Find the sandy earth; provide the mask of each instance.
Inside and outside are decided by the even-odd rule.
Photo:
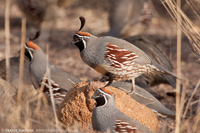
[[[57,13],[54,23],[49,26],[43,26],[47,29],[43,32],[47,33],[50,29],[51,31],[47,40],[44,35],[41,35],[39,41],[35,41],[45,50],[45,44],[49,44],[49,59],[51,63],[64,70],[84,80],[97,80],[101,78],[101,75],[96,72],[86,65],[82,61],[79,54],[79,50],[74,46],[70,44],[73,38],[74,33],[79,29],[80,23],[78,17],[80,16],[84,16],[87,22],[83,31],[87,31],[97,36],[104,34],[109,31],[108,18],[108,14],[106,10],[95,8],[90,8],[86,6],[73,6],[66,8],[57,10],[56,15]],[[155,42],[158,46],[170,60],[174,68],[173,70],[176,74],[176,25],[171,19],[158,17],[159,16],[155,14],[149,27],[144,34],[146,36],[151,40]],[[183,78],[186,80],[183,83],[187,96],[190,96],[198,82],[200,78],[199,74],[200,70],[199,63],[198,59],[192,51],[188,40],[183,33],[182,42],[182,64],[181,62]],[[17,56],[20,48],[21,28],[21,20],[22,14],[15,3],[11,5],[10,23],[11,25],[10,29],[11,37],[10,41],[11,47],[11,56]],[[5,3],[0,1],[0,55],[0,59],[5,58],[5,38],[4,23]],[[175,91],[171,86],[167,85],[161,85],[151,88],[160,94],[166,97],[165,93]],[[162,100],[163,104],[169,108],[173,110],[175,109],[175,98],[169,96],[168,100]],[[31,22],[27,21],[27,39],[34,36],[36,30]],[[173,132],[174,124],[174,120],[166,120],[171,131]],[[200,95],[200,89],[195,94],[193,101],[197,99]],[[195,107],[192,114],[194,115],[196,107]],[[165,120],[161,119],[161,123],[164,123]]]

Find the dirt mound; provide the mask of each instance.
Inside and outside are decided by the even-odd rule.
[[[77,125],[81,125],[81,128],[88,131],[92,131],[92,127],[91,122],[92,112],[95,107],[95,100],[91,98],[95,90],[99,88],[104,86],[104,84],[100,82],[81,82],[69,91],[65,99],[61,104],[60,108],[58,110],[58,116],[59,120],[69,127],[69,126],[79,124]],[[154,113],[148,108],[142,104],[138,103],[123,91],[115,88],[113,87],[108,87],[106,88],[111,90],[115,96],[116,105],[120,111],[133,118],[134,118],[148,127],[153,131],[157,131],[158,127],[158,120]]]

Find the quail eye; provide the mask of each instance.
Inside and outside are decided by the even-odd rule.
[[[79,36],[75,35],[74,34],[74,38],[73,36],[75,42],[77,42],[81,41],[81,38]]]

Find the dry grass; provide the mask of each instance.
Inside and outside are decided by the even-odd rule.
[[[170,15],[173,19],[174,21],[180,25],[182,30],[188,38],[190,41],[193,48],[194,52],[196,52],[196,54],[200,55],[200,34],[198,30],[196,28],[192,22],[187,16],[175,2],[174,0],[165,0],[161,2],[165,7]],[[199,13],[197,12],[195,7],[193,3],[192,5],[192,1],[187,1],[189,4],[196,14],[199,19]]]
[[[181,101],[181,99],[183,97],[184,100],[185,97],[182,96],[181,98],[180,92],[180,87],[181,83],[180,79],[177,79],[176,82],[176,124],[175,133],[179,133],[180,131],[180,127],[182,111],[181,105],[183,101]],[[181,34],[182,36],[181,25],[181,18],[180,13],[177,13],[177,21],[178,19],[177,26],[177,75],[178,77],[182,77],[181,70],[181,41],[182,37]],[[177,0],[177,7],[181,8],[181,1],[179,0]]]
[[[9,62],[10,54],[10,0],[7,0],[6,3],[5,19],[5,23],[6,51],[5,49],[6,57],[6,64],[7,82],[1,79],[0,80],[0,100],[1,104],[0,115],[0,126],[1,132],[23,132],[24,129],[28,132],[67,132],[67,130],[62,129],[62,123],[59,124],[59,122],[57,118],[55,104],[53,99],[52,99],[52,106],[49,106],[46,98],[42,92],[39,90],[37,95],[32,94],[32,98],[28,97],[32,92],[26,91],[27,87],[23,86],[23,82],[24,56],[24,51],[25,51],[24,47],[26,36],[26,18],[24,17],[22,18],[21,33],[20,63],[19,70],[19,84],[18,88],[14,88],[14,87],[9,85],[10,77],[9,78],[10,72],[10,66]],[[51,98],[53,98],[53,95],[51,91]]]
[[[185,14],[181,9],[181,1],[179,0],[177,0],[177,4],[174,0],[166,0],[162,1],[162,3],[167,10],[168,12],[176,23],[177,25],[177,76],[181,78],[181,32],[183,31],[190,41],[194,51],[198,55],[200,55],[200,35],[198,31],[195,27],[193,23],[191,21]],[[195,121],[194,123],[189,120],[182,120],[181,122],[181,116],[186,116],[187,110],[188,112],[188,107],[192,104],[191,101],[194,95],[194,93],[196,93],[199,88],[199,82],[194,89],[192,94],[190,97],[184,113],[183,109],[185,102],[185,88],[183,85],[183,90],[181,96],[180,93],[180,80],[177,80],[176,93],[176,126],[175,133],[184,132],[182,131],[189,132],[197,132],[199,129],[196,128],[199,127],[200,121],[199,117],[199,113],[197,113],[195,117],[194,116]],[[189,1],[187,0],[188,5],[192,8],[198,18],[200,17],[199,14],[199,12],[197,11],[195,6],[192,1]],[[195,128],[190,128],[190,126],[193,127]]]
[[[11,4],[10,0],[8,0],[6,1],[5,16],[5,31],[6,43],[5,41],[6,47],[5,51],[6,59],[6,71],[7,73],[6,78],[9,83],[10,79],[10,76],[9,78],[10,74],[10,66],[9,62],[10,54],[10,2]]]
[[[42,92],[37,92],[39,93],[31,98],[27,97],[27,93],[31,92],[26,92],[26,88],[21,84],[16,94],[16,88],[14,88],[4,81],[0,80],[1,87],[0,90],[0,129],[31,129],[36,131],[36,129],[49,132],[51,132],[46,130],[53,130],[57,132],[68,131],[63,124],[59,122],[56,115],[55,110],[54,103],[52,107],[48,105],[47,101]],[[193,48],[196,53],[200,55],[200,42],[199,44],[200,37],[199,32],[191,21],[177,5],[173,0],[167,0],[162,2],[174,20],[181,28],[190,41]],[[185,116],[190,108],[199,101],[192,102],[193,97],[195,93],[199,93],[198,89],[200,88],[200,80],[194,89],[193,92],[188,101],[184,112],[183,109],[186,99],[184,95],[185,91],[182,92],[181,97],[179,97],[179,93],[177,99],[181,100],[177,104],[177,128],[176,132],[186,132],[190,133],[194,132],[198,132],[200,127],[200,110],[195,115],[190,118],[186,120],[181,118],[181,116]],[[5,49],[7,63],[6,63],[8,74],[9,72],[9,61],[10,51],[9,40],[10,36],[9,23],[9,12],[10,8],[9,4],[10,0],[6,0],[7,6],[6,5],[5,22],[6,51]],[[25,20],[23,19],[22,23],[21,44],[21,48],[25,41]],[[198,18],[200,18],[199,14],[194,5],[191,1],[186,0],[193,9],[196,14]],[[180,63],[180,60],[177,63],[177,72],[180,73],[181,68],[179,67]],[[21,62],[20,68],[21,72],[23,68],[23,56],[20,60]],[[178,45],[180,45],[181,33],[176,34],[180,37]],[[179,60],[181,53],[177,52],[177,57]],[[75,127],[74,130],[78,131],[78,127]],[[183,90],[185,90],[186,86],[187,85],[183,86]],[[20,74],[20,79],[22,79],[22,73]],[[22,49],[21,54],[24,53]],[[180,46],[178,51],[180,52]],[[7,77],[7,78],[9,82],[9,77]],[[177,92],[180,92],[178,88]],[[180,76],[180,74],[177,75]]]
[[[28,98],[26,93],[31,93],[29,92],[23,93],[21,96],[21,102],[22,103],[18,104],[16,92],[13,90],[17,89],[11,86],[5,85],[9,83],[6,83],[2,84],[3,81],[1,81],[1,102],[1,111],[0,128],[3,129],[46,129],[44,128],[50,129],[55,127],[55,123],[52,116],[53,116],[51,107],[47,105],[44,104],[48,102],[43,102],[46,100],[42,93],[40,93],[32,98]]]

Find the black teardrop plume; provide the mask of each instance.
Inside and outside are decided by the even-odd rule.
[[[84,17],[80,16],[82,17],[79,17],[80,21],[81,21],[81,25],[79,31],[84,27],[85,23],[85,21],[86,21]]]
[[[29,38],[30,41],[32,41],[36,39],[40,36],[40,31],[36,32],[36,34],[34,38]]]

